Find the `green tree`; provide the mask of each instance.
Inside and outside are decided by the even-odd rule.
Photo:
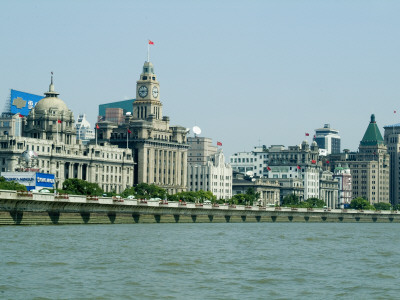
[[[3,190],[20,190],[27,191],[26,186],[13,181],[7,181],[2,175],[0,178],[0,189]]]
[[[246,192],[245,197],[246,195],[246,204],[253,205],[255,201],[256,203],[260,197],[260,192],[255,192],[255,189],[251,187],[247,189]]]
[[[390,203],[380,202],[378,203],[374,203],[374,206],[376,210],[390,210],[392,207]]]
[[[353,199],[350,204],[350,207],[354,209],[360,209],[358,210],[365,209],[374,209],[374,207],[370,205],[369,201],[361,197],[359,197],[354,199]]]
[[[323,200],[316,198],[310,198],[303,202],[304,204],[303,208],[304,207],[311,208],[323,208],[325,206],[325,202]]]
[[[299,203],[299,198],[298,196],[294,194],[290,194],[290,195],[285,196],[282,201],[282,206],[297,206],[300,202]]]
[[[63,192],[70,194],[83,195],[89,195],[100,196],[103,194],[103,190],[99,187],[97,183],[91,183],[84,180],[73,178],[69,178],[71,179],[66,179],[63,184]]]

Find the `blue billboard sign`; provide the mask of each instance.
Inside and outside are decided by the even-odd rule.
[[[36,188],[41,187],[54,188],[55,178],[54,174],[40,173],[36,173]]]
[[[11,89],[11,112],[12,114],[16,114],[18,113],[24,116],[27,116],[32,108],[35,107],[36,103],[45,97],[37,95],[23,92]]]

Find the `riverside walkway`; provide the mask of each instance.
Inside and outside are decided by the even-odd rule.
[[[9,191],[0,190],[0,225],[29,225],[52,224],[112,224],[135,223],[175,223],[192,222],[196,223],[213,222],[396,222],[400,222],[400,214],[396,211],[382,211],[331,209],[319,209],[247,206],[237,205],[217,205],[174,202],[152,201],[129,199],[123,199],[119,197],[106,197],[67,195],[59,195],[40,193]]]

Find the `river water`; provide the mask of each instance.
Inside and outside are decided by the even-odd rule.
[[[400,299],[400,241],[399,236],[400,224],[358,223],[213,223],[207,224],[155,224],[44,226],[20,226],[0,227],[0,299],[295,299]]]

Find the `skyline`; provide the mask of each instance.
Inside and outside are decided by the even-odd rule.
[[[298,145],[304,140],[311,141],[315,130],[327,123],[339,131],[343,147],[356,152],[373,113],[383,136],[383,127],[400,122],[397,116],[400,112],[399,95],[396,79],[400,76],[399,57],[400,43],[394,38],[400,22],[397,17],[400,7],[400,3],[392,1],[350,1],[319,2],[315,1],[254,1],[247,3],[238,1],[194,2],[173,1],[166,3],[159,1],[148,3],[121,1],[85,1],[79,2],[23,1],[17,2],[5,1],[0,4],[0,31],[3,38],[1,49],[0,99],[4,107],[10,88],[41,95],[49,88],[50,72],[54,72],[56,90],[77,118],[80,113],[85,113],[94,128],[99,104],[135,98],[135,88],[144,62],[147,58],[147,41],[153,40],[150,59],[154,65],[160,87],[160,98],[163,103],[164,115],[171,117],[171,125],[179,125],[191,128],[196,125],[202,129],[202,136],[212,138],[215,145],[219,140],[227,158],[234,153],[252,150],[254,146],[281,144],[287,146]]]

